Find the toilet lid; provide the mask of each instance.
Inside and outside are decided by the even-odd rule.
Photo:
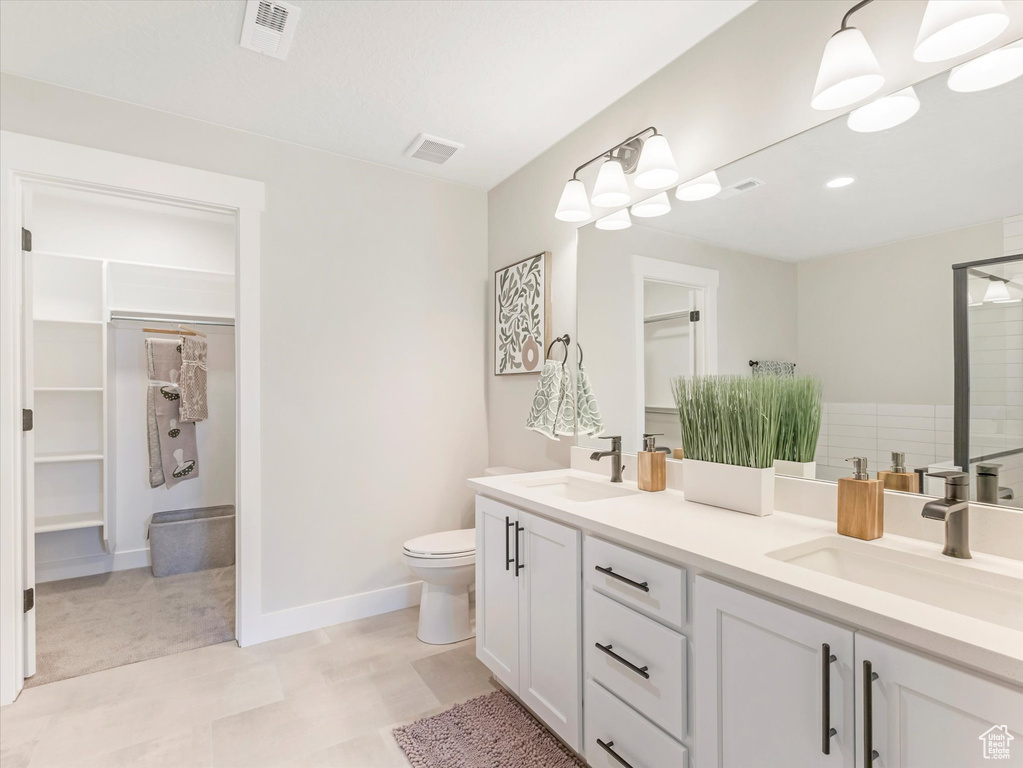
[[[475,528],[446,531],[430,534],[407,541],[404,546],[405,550],[412,553],[426,555],[458,555],[475,552]]]

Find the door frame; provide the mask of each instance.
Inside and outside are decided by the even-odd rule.
[[[21,215],[25,183],[50,183],[142,199],[217,207],[236,213],[235,295],[236,413],[236,505],[239,511],[236,532],[236,639],[244,647],[262,639],[261,587],[260,232],[260,216],[265,207],[265,186],[262,182],[5,131],[0,135],[0,190],[3,194],[0,221],[0,706],[13,702],[25,683],[25,615],[22,604],[27,536],[22,483],[24,464],[21,422],[22,394],[22,282]]]

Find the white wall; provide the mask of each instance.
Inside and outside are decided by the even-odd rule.
[[[264,181],[267,198],[262,224],[263,559],[263,612],[309,605],[412,582],[400,557],[402,541],[429,531],[472,525],[472,496],[463,482],[487,466],[487,433],[483,386],[487,216],[484,192],[4,74],[0,83],[0,125],[4,129]]]
[[[554,333],[574,332],[576,309],[576,239],[574,227],[552,218],[564,183],[580,163],[648,125],[656,125],[672,144],[683,178],[691,178],[828,120],[838,113],[813,111],[809,103],[823,46],[837,28],[847,5],[829,2],[759,2],[489,192],[489,256],[491,271],[541,250],[552,251],[553,292],[552,317]],[[535,376],[499,377],[487,374],[488,409],[491,462],[537,469],[569,465],[569,442],[554,443],[521,427],[535,384]],[[914,61],[911,54],[923,11],[923,2],[892,0],[871,5],[856,16],[856,25],[865,33],[886,75],[885,93],[893,92],[948,68],[958,61],[924,65]],[[989,49],[1023,35],[1023,4],[1007,3],[1012,20],[1009,27]]]

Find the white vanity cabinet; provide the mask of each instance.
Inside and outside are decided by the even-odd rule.
[[[513,691],[546,725],[572,748],[581,749],[581,560],[579,531],[482,496],[476,498],[476,586],[477,656],[509,690]]]
[[[695,669],[694,706],[696,763],[701,768],[732,768],[826,766],[852,768],[855,764],[854,631],[699,576],[695,586]]]

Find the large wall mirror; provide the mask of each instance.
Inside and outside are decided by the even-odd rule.
[[[1023,508],[1023,77],[984,91],[965,93],[950,90],[947,73],[915,85],[920,111],[903,124],[873,133],[853,130],[846,115],[718,169],[722,192],[696,203],[671,199],[671,211],[655,218],[632,218],[632,227],[614,232],[588,225],[578,232],[578,342],[584,347],[587,372],[609,434],[623,434],[625,450],[636,451],[642,432],[662,433],[659,444],[677,448],[681,439],[669,381],[673,376],[706,373],[753,375],[755,371],[814,375],[823,383],[822,425],[811,475],[821,481],[849,475],[848,456],[867,456],[871,474],[890,469],[893,453],[902,454],[908,473],[919,469],[917,489],[940,495],[943,483],[922,473],[969,465],[974,499]],[[584,436],[579,444],[601,447],[601,440]]]

